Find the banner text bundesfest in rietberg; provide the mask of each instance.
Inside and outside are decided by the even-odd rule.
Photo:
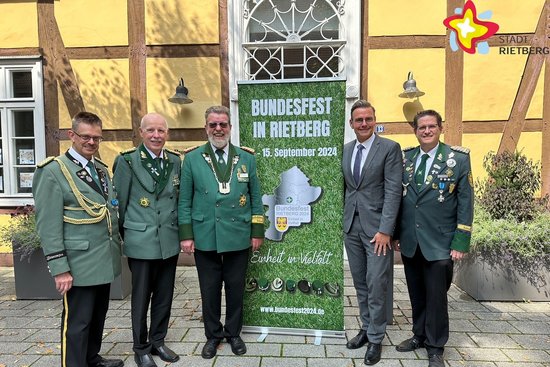
[[[345,81],[263,84],[239,84],[239,114],[240,144],[255,148],[266,216],[266,241],[259,251],[252,253],[248,271],[245,298],[244,325],[251,326],[342,331],[344,326],[343,313],[343,266],[342,233],[343,183],[341,163],[345,118]]]

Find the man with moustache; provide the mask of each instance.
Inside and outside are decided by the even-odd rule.
[[[246,353],[246,346],[240,335],[242,327],[245,278],[250,248],[254,251],[259,249],[264,239],[264,220],[259,181],[256,172],[256,161],[251,149],[235,146],[229,142],[231,133],[230,112],[228,108],[223,106],[212,106],[205,111],[205,128],[209,143],[186,150],[182,170],[178,213],[180,246],[185,253],[194,253],[202,299],[202,307],[206,341],[201,354],[204,359],[214,358],[218,346],[224,337],[230,345],[233,353],[239,355]],[[224,284],[226,297],[226,313],[225,324],[221,324],[221,299],[222,283]]]
[[[344,146],[342,165],[345,183],[344,224],[344,240],[354,286],[356,290],[361,322],[361,331],[346,344],[347,349],[356,349],[368,344],[364,359],[365,365],[373,365],[379,362],[387,324],[386,309],[387,292],[391,271],[390,240],[394,230],[401,199],[402,158],[399,144],[393,141],[374,134],[376,123],[375,108],[366,100],[358,100],[353,104],[349,123],[357,138]]]
[[[444,348],[449,336],[449,326],[447,293],[452,281],[454,261],[461,260],[469,249],[473,216],[473,185],[469,149],[457,146],[449,146],[439,141],[442,130],[442,118],[435,110],[426,110],[418,113],[413,120],[413,129],[420,146],[404,149],[403,199],[394,242],[394,248],[401,252],[412,309],[413,327],[413,336],[396,346],[397,351],[406,352],[425,347],[429,358],[429,367],[444,367]]]
[[[98,151],[102,136],[102,120],[91,112],[79,112],[72,118],[72,127],[67,133],[73,145],[65,154],[56,158],[50,157],[38,165],[33,178],[33,194],[35,202],[37,229],[50,272],[54,278],[56,287],[63,297],[63,308],[61,316],[61,367],[121,367],[125,364],[119,359],[106,359],[99,355],[109,301],[110,283],[121,273],[121,245],[117,219],[117,202],[106,165],[94,156]]]
[[[172,363],[179,360],[179,356],[165,344],[173,297],[175,276],[177,261],[180,250],[178,232],[177,210],[181,161],[180,153],[164,148],[169,131],[166,119],[158,113],[149,113],[142,118],[139,130],[143,143],[136,147],[123,152],[116,158],[114,169],[114,181],[119,201],[119,224],[124,241],[124,253],[128,258],[128,262],[132,275],[132,291],[131,308],[134,358],[138,367],[157,367],[152,355],[158,355],[163,361]],[[147,315],[151,303],[150,327],[147,331]]]

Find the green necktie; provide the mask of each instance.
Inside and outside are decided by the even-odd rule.
[[[224,151],[221,149],[217,149],[216,152],[215,152],[218,157],[217,161],[221,172],[225,172],[226,166],[226,165],[225,161],[223,157]]]
[[[159,174],[161,174],[163,169],[162,164],[162,159],[160,157],[156,157],[158,158],[155,158],[155,162],[156,166],[157,169]]]
[[[418,188],[422,187],[424,180],[426,168],[426,163],[429,156],[427,153],[424,153],[421,158],[421,162],[417,168],[415,176],[415,182]]]
[[[101,187],[99,178],[95,166],[92,161],[88,161],[87,165],[85,165],[89,168],[90,174],[90,175],[96,184],[100,187]]]

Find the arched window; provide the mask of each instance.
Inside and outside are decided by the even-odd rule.
[[[335,1],[325,0],[245,0],[243,4],[243,13],[245,34],[242,44],[244,54],[243,75],[245,80],[276,80],[322,78],[340,78],[345,76],[345,63],[342,56],[346,43],[341,17],[344,13],[344,0]]]

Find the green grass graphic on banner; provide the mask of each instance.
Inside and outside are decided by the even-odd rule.
[[[254,278],[256,282],[249,281],[245,295],[244,325],[251,326],[341,331],[344,327],[343,302],[343,241],[342,237],[343,181],[341,166],[345,118],[345,81],[340,81],[320,82],[239,84],[239,116],[240,144],[255,148],[266,216],[266,241],[260,250],[251,255],[247,280]],[[296,288],[292,292],[293,281]]]

